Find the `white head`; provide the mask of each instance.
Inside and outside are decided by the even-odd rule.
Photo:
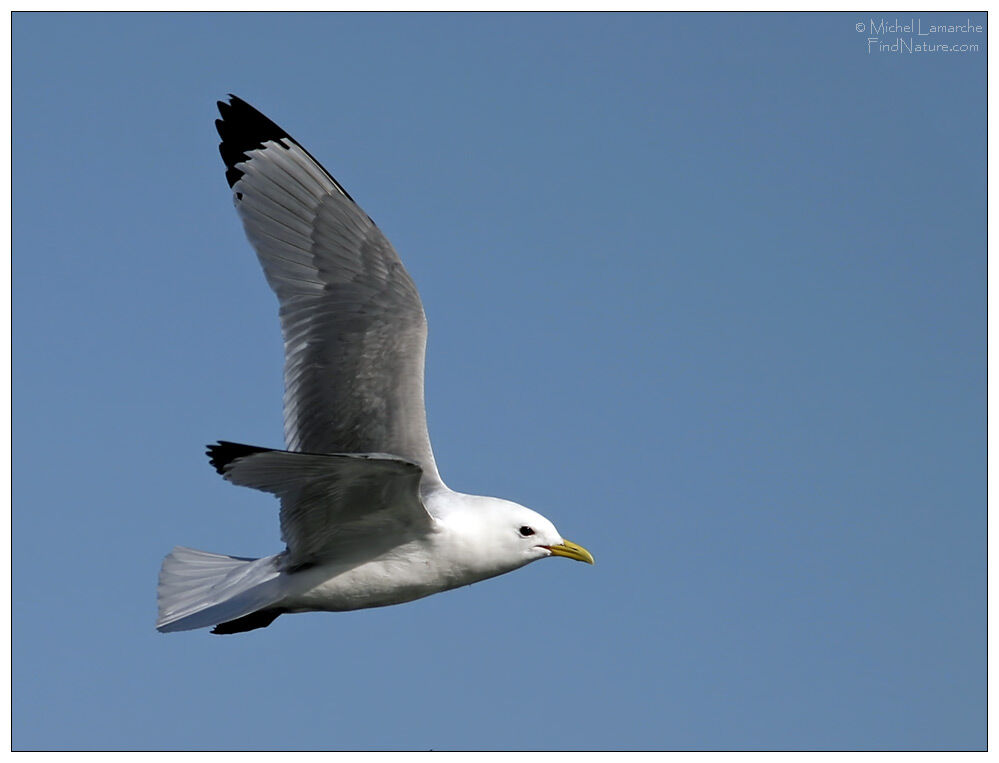
[[[551,521],[535,511],[507,500],[478,496],[462,496],[461,509],[447,516],[447,524],[455,530],[460,539],[460,554],[465,567],[484,577],[505,573],[536,560],[552,556],[560,556],[592,564],[594,560],[591,554],[581,546],[563,539]]]

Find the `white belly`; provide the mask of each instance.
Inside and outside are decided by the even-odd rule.
[[[321,565],[295,573],[289,577],[289,594],[281,604],[290,611],[341,611],[397,604],[413,600],[474,581],[456,573],[454,567],[432,553],[421,553],[402,547],[394,552],[362,564],[346,568],[337,564]]]
[[[493,537],[480,529],[476,512],[455,512],[438,519],[436,531],[402,544],[371,560],[328,562],[287,575],[285,592],[280,607],[289,611],[343,611],[402,603],[508,572],[538,557],[526,555],[512,557],[495,551]]]

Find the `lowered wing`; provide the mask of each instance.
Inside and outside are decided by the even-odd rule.
[[[223,441],[208,447],[208,455],[217,471],[234,484],[269,492],[279,497],[281,503],[280,520],[282,539],[287,545],[286,568],[296,568],[334,558],[342,562],[368,559],[430,530],[434,522],[424,508],[419,495],[421,469],[415,464],[387,454],[312,454],[265,449]]]

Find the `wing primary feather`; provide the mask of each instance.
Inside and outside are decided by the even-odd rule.
[[[217,105],[222,118],[214,121],[221,140],[219,147],[220,153],[226,166],[226,178],[230,187],[234,186],[244,174],[236,165],[248,160],[247,152],[262,147],[269,141],[280,142],[285,139],[294,144],[314,162],[345,197],[356,204],[354,200],[321,163],[306,149],[279,126],[252,106],[233,94],[229,94],[229,102],[218,101]]]
[[[236,443],[228,441],[219,441],[206,447],[206,453],[209,457],[210,463],[220,475],[224,476],[226,468],[235,461],[250,455],[271,451],[272,449]]]

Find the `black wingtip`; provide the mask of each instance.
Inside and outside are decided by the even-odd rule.
[[[214,122],[221,140],[219,150],[226,167],[226,178],[231,188],[244,174],[235,165],[248,159],[247,152],[261,147],[268,141],[279,141],[286,138],[293,140],[283,129],[248,103],[233,94],[229,94],[229,102],[218,101],[217,104],[221,118]]]
[[[208,445],[205,451],[211,464],[217,473],[224,476],[226,467],[233,462],[241,458],[258,453],[271,451],[272,449],[224,441],[218,441],[217,443]]]
[[[228,102],[218,100],[217,104],[221,119],[215,120],[215,125],[221,139],[219,150],[226,167],[226,179],[231,189],[244,173],[236,165],[249,159],[247,152],[262,147],[267,141],[279,141],[286,139],[294,143],[312,160],[346,198],[355,203],[353,198],[346,191],[313,155],[279,126],[245,101],[230,93]]]

